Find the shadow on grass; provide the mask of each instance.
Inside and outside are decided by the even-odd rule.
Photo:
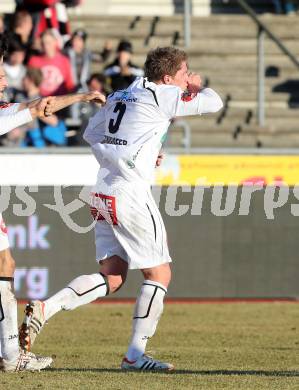
[[[177,374],[187,375],[212,376],[222,375],[227,376],[262,376],[285,377],[299,377],[299,371],[279,371],[271,370],[273,371],[261,370],[175,370],[166,372],[160,371],[139,371],[142,373],[166,374],[170,375]],[[128,371],[119,369],[99,368],[50,368],[45,371],[58,372],[85,372],[108,373],[126,374],[130,372],[136,373],[138,371]]]

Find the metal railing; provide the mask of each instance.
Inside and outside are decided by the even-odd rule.
[[[197,147],[188,149],[184,147],[174,147],[168,146],[165,150],[167,154],[198,155],[268,155],[273,156],[277,155],[288,156],[299,156],[299,149],[295,148],[268,148],[234,147]],[[87,147],[59,147],[55,148],[51,147],[39,148],[32,147],[20,148],[0,147],[0,156],[7,155],[46,155],[50,154],[55,155],[85,155],[89,154],[92,155],[91,149]]]
[[[265,64],[264,41],[265,36],[266,34],[291,61],[299,70],[299,62],[298,60],[274,33],[272,33],[268,27],[259,19],[257,15],[252,8],[248,5],[247,1],[243,0],[236,0],[239,5],[250,18],[254,21],[257,26],[258,30],[257,35],[257,55],[258,59],[257,74],[257,85],[258,89],[257,100],[257,122],[259,126],[263,127],[265,124]],[[222,0],[227,3],[231,0]]]
[[[191,0],[184,0],[184,43],[186,48],[190,47],[191,41]]]
[[[175,119],[171,124],[172,129],[173,128],[179,128],[183,129],[183,138],[182,136],[180,147],[182,147],[183,148],[185,152],[189,152],[191,147],[191,129],[187,121],[186,121],[182,119]],[[166,141],[165,147],[170,148],[169,144],[171,140],[171,131],[169,131],[168,134],[168,142]]]

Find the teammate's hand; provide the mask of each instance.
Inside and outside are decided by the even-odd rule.
[[[106,101],[106,96],[98,91],[92,91],[82,95],[82,101],[85,102],[92,102],[100,105],[104,105]]]
[[[193,93],[197,93],[200,91],[202,82],[201,79],[201,78],[198,74],[194,73],[190,73],[188,77],[187,86],[187,88],[188,92]]]
[[[156,167],[159,167],[162,163],[163,157],[164,159],[164,154],[162,150],[159,152],[159,154],[156,161]]]

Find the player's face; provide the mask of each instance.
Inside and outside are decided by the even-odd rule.
[[[188,85],[188,67],[186,61],[182,62],[181,67],[173,77],[171,77],[171,84],[179,87],[183,90],[186,90]]]
[[[5,74],[4,69],[1,63],[0,64],[0,97],[7,86],[7,82]]]

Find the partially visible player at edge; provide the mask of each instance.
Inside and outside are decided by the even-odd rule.
[[[174,365],[156,360],[146,355],[145,350],[148,339],[154,335],[160,317],[163,311],[163,302],[171,278],[170,259],[167,243],[166,233],[162,219],[151,193],[150,186],[151,180],[162,143],[165,138],[171,119],[177,116],[197,115],[216,112],[222,108],[222,100],[216,92],[209,88],[202,88],[200,76],[188,71],[186,53],[173,47],[153,49],[148,55],[145,64],[145,78],[140,78],[135,81],[125,90],[117,91],[109,96],[106,104],[89,122],[84,134],[85,140],[89,143],[100,166],[97,183],[92,198],[92,214],[96,221],[95,230],[96,257],[100,265],[99,273],[79,276],[66,287],[45,301],[32,301],[26,308],[24,335],[21,345],[29,350],[45,322],[60,310],[70,310],[116,291],[120,288],[125,281],[128,269],[140,269],[145,278],[136,302],[130,345],[121,365],[121,369],[136,370],[172,370]],[[46,109],[51,113],[51,102]]]
[[[31,353],[25,353],[20,350],[19,343],[17,316],[17,303],[13,291],[13,287],[15,264],[10,252],[7,231],[0,212],[0,369],[4,371],[21,371],[25,370],[34,371],[38,371],[49,366],[52,362],[52,358],[37,356]],[[0,136],[17,127],[29,122],[38,117],[41,118],[45,116],[45,109],[53,97],[48,97],[31,101],[33,102],[20,104],[14,103],[0,103]],[[56,106],[53,112],[77,101],[105,101],[105,97],[99,93],[86,94],[88,95],[81,94],[55,98]],[[0,34],[0,102],[7,84],[3,67],[3,58],[7,49],[7,38],[2,34]]]

